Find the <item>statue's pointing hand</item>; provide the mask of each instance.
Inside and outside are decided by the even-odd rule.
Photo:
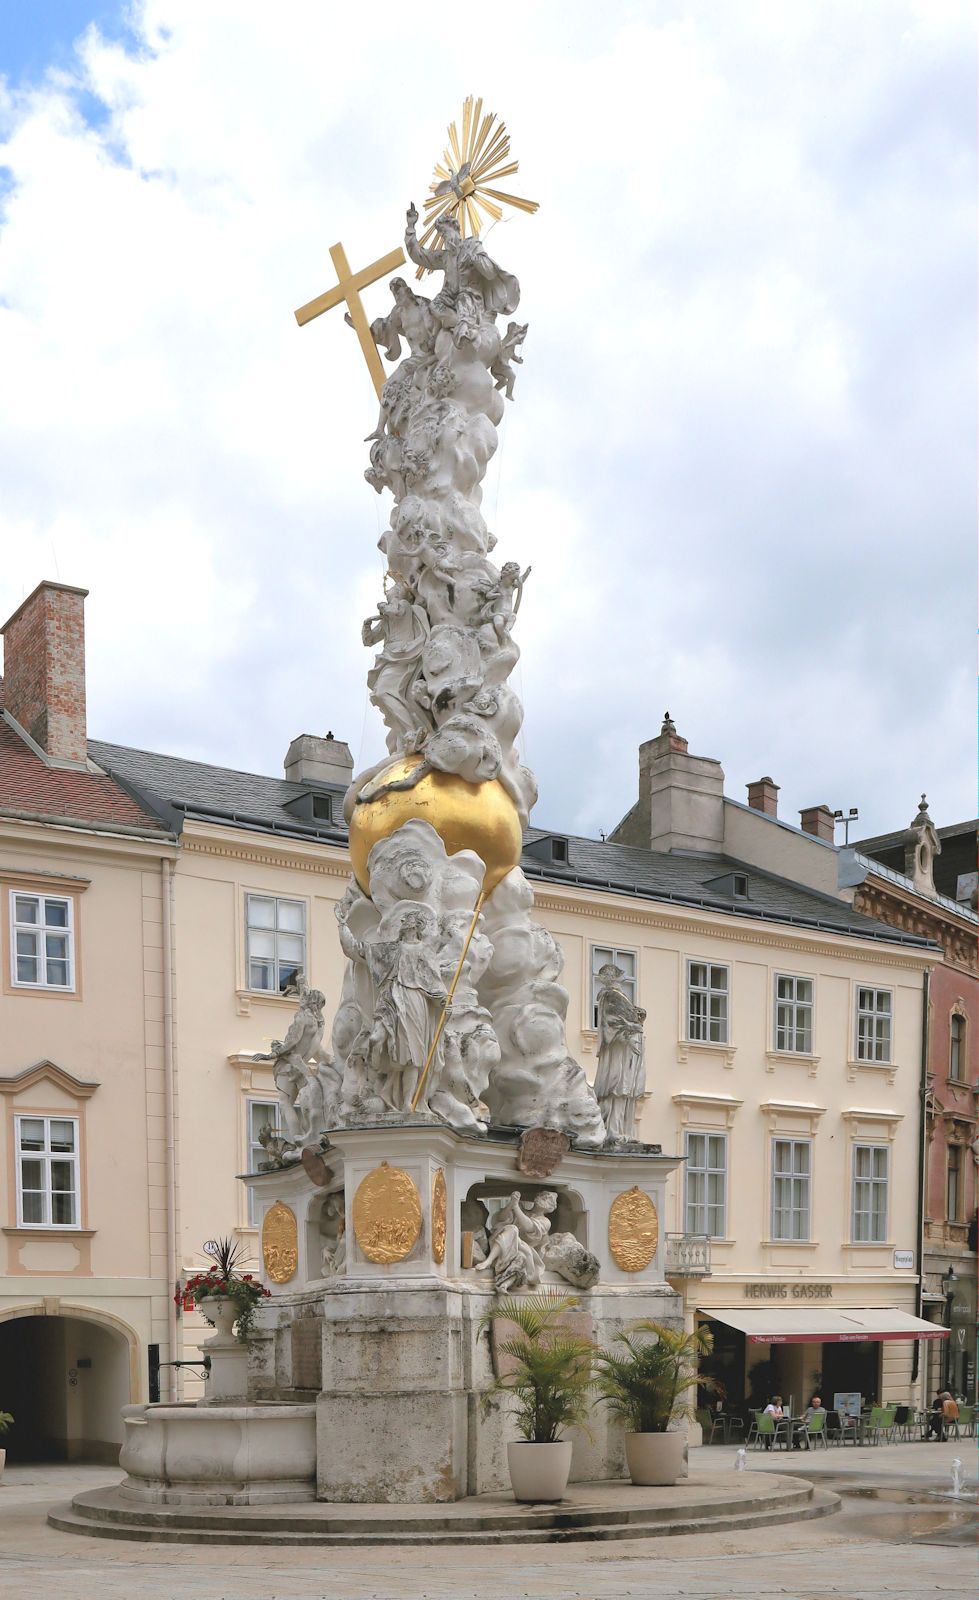
[[[413,202],[411,202],[406,214],[406,218],[409,228],[414,228],[418,220],[418,212]]]

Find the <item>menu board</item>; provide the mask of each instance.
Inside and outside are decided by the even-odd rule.
[[[836,1392],[833,1397],[833,1409],[839,1414],[859,1418],[861,1411],[861,1392]]]

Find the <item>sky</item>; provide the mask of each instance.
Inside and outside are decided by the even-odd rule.
[[[907,826],[923,789],[939,826],[976,815],[973,722],[976,273],[976,35],[969,0],[738,0],[527,3],[517,12],[256,0],[42,0],[0,9],[0,616],[47,576],[85,586],[90,736],[273,774],[295,733],[334,731],[363,767],[383,753],[381,720],[367,700],[360,625],[379,599],[383,566],[376,544],[390,507],[362,479],[377,408],[356,340],[335,311],[299,330],[292,311],[334,282],[328,247],[340,238],[356,268],[400,244],[407,202],[423,200],[450,121],[471,91],[506,120],[521,169],[512,187],[541,202],[536,217],[510,216],[486,237],[491,254],[520,279],[528,339],[483,499],[500,558],[532,565],[518,627],[525,758],[541,780],[536,825],[596,835],[612,828],[636,798],[638,744],[657,733],[667,707],[694,754],[720,759],[734,799],[762,774],[776,779],[784,819],[813,804],[860,809],[860,836]],[[370,317],[390,304],[383,282],[364,295]]]

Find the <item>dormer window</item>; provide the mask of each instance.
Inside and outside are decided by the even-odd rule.
[[[283,803],[284,808],[299,820],[310,822],[324,822],[329,824],[334,822],[333,795],[328,792],[306,791]]]
[[[569,840],[566,836],[546,835],[525,845],[525,853],[548,864],[561,865],[568,865],[570,857],[569,850]]]
[[[749,878],[746,872],[730,872],[706,881],[704,887],[710,890],[719,897],[741,900],[750,899]]]

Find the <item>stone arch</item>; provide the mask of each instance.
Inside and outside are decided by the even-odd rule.
[[[9,1440],[12,1459],[17,1459],[19,1448],[27,1451],[23,1459],[95,1459],[107,1463],[116,1461],[122,1437],[121,1407],[143,1399],[139,1336],[129,1324],[113,1312],[52,1297],[0,1309],[0,1357],[22,1395],[18,1430],[18,1405],[11,1405],[16,1424]],[[17,1324],[34,1321],[38,1326],[18,1337]],[[92,1329],[89,1339],[95,1347],[85,1351],[84,1327]]]

